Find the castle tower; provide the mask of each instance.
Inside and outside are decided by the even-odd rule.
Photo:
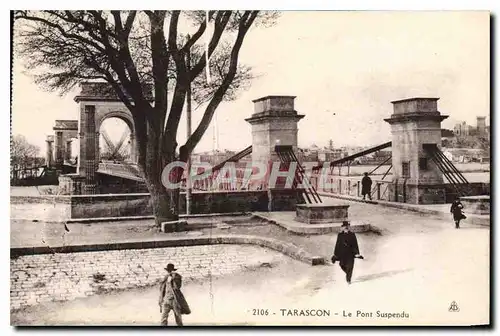
[[[485,135],[486,133],[486,117],[482,116],[477,116],[477,134],[480,135]]]

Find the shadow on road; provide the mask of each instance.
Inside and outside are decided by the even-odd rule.
[[[381,278],[388,277],[398,274],[408,272],[414,270],[412,269],[405,269],[401,270],[397,270],[389,271],[378,273],[365,275],[357,277],[358,278],[352,282],[362,282]]]

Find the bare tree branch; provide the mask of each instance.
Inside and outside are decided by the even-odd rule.
[[[211,121],[216,109],[222,100],[224,95],[229,87],[237,71],[239,53],[245,36],[258,14],[258,11],[246,11],[243,15],[239,25],[238,36],[231,52],[229,70],[224,80],[215,93],[211,101],[210,101],[198,126],[181,150],[181,157],[189,155],[201,139],[203,135],[206,131]]]
[[[221,16],[219,21],[216,21],[214,27],[214,32],[208,46],[208,58],[210,58],[219,42],[226,27],[231,17],[232,13],[231,11],[224,11]],[[197,64],[194,65],[191,70],[189,76],[190,76],[189,80],[191,81],[199,75],[206,65],[206,59],[207,57],[205,52]]]

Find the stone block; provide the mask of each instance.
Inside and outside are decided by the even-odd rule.
[[[167,233],[170,232],[176,232],[185,231],[187,226],[187,221],[170,221],[166,222],[162,222],[161,225],[161,232]]]
[[[311,224],[331,223],[347,221],[348,219],[348,211],[349,205],[342,205],[344,204],[336,205],[312,204],[298,204],[296,207],[296,220],[304,223]]]
[[[268,194],[269,202],[267,211],[295,211],[297,203],[298,191],[293,189],[269,189]]]

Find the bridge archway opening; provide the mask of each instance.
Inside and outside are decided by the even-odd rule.
[[[126,162],[131,163],[136,163],[136,147],[134,129],[131,120],[125,117],[111,113],[101,120],[98,124],[98,140],[99,162],[104,163],[122,163]]]
[[[66,159],[70,164],[75,165],[77,164],[78,157],[80,145],[80,140],[78,136],[76,134],[76,136],[69,138],[66,144]]]

